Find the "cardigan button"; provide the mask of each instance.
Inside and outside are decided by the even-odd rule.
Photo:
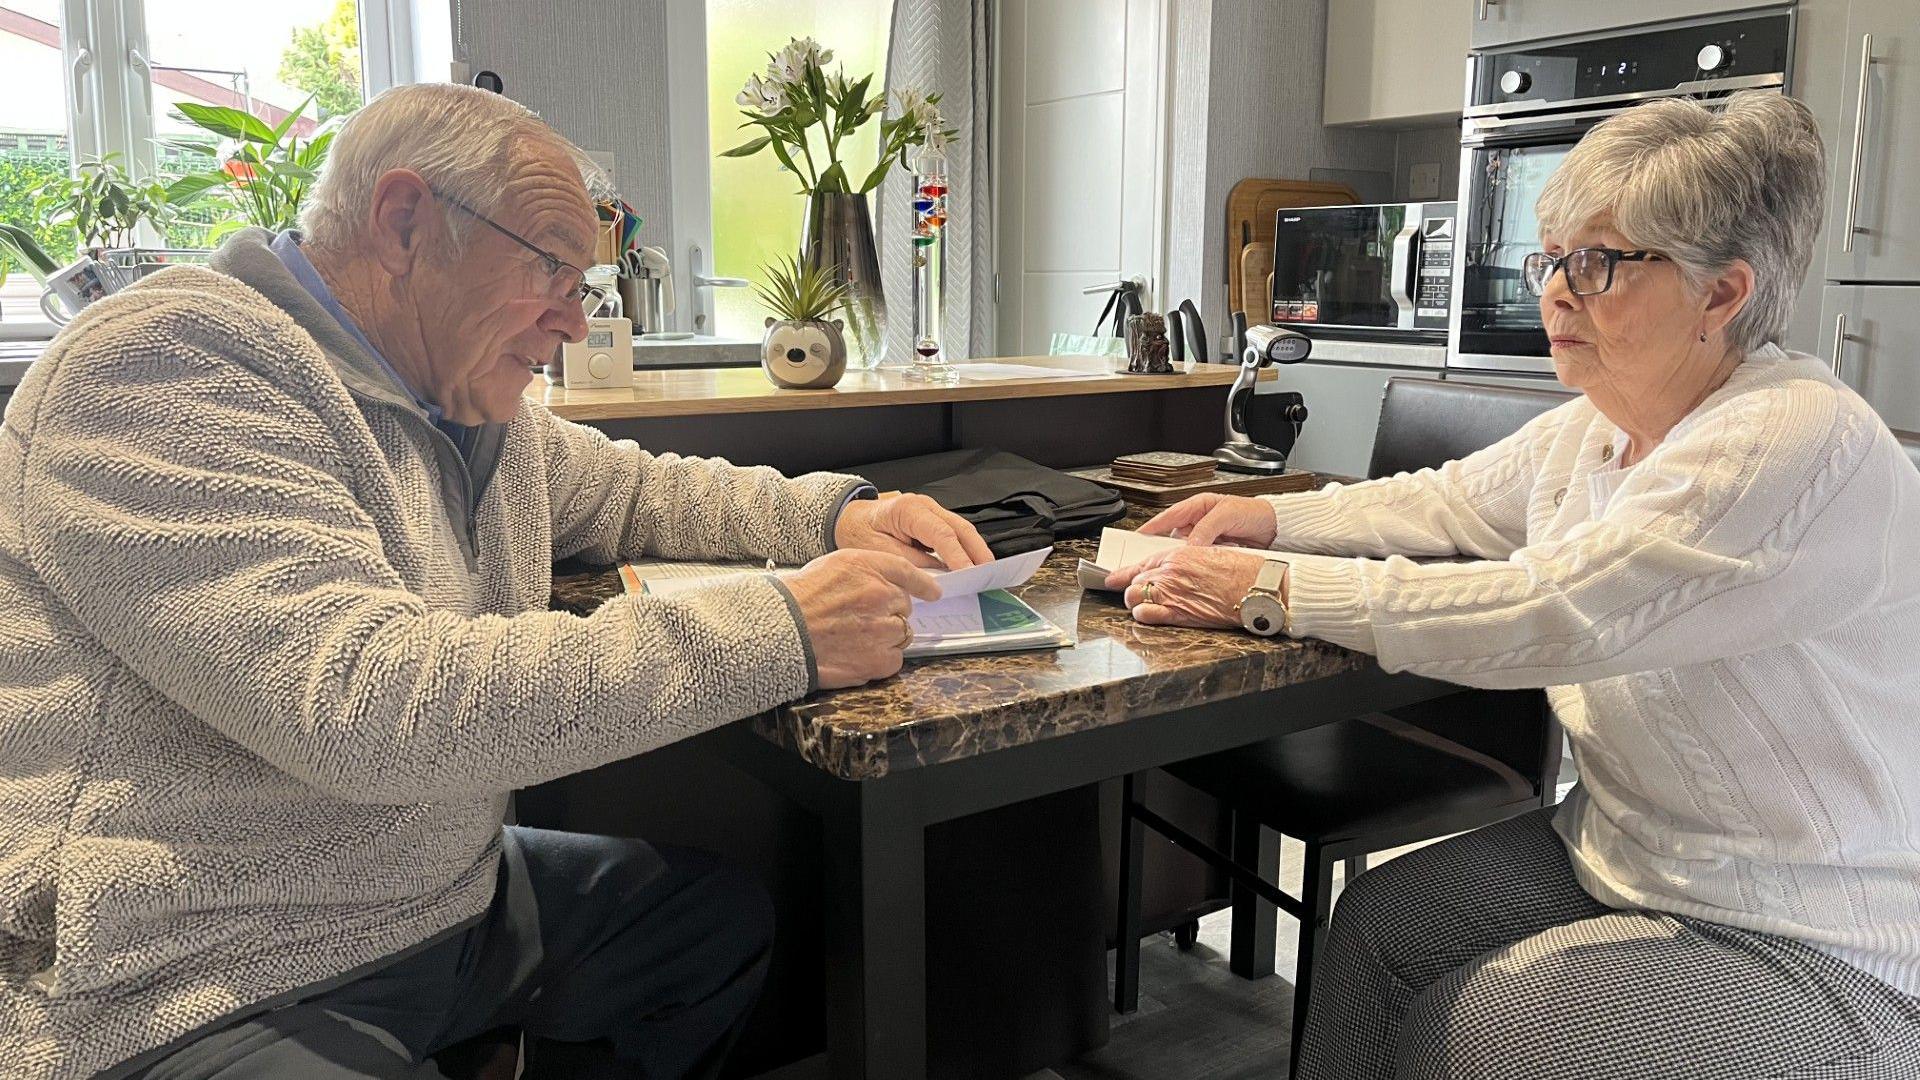
[[[1556,492],[1553,501],[1556,508],[1562,507],[1566,494],[1566,489],[1563,488]]]
[[[1614,447],[1610,444],[1604,446],[1601,455],[1601,460],[1603,463],[1610,462],[1614,454]]]

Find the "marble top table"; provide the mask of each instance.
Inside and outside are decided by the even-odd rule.
[[[821,693],[757,717],[751,723],[760,735],[837,778],[863,780],[1206,703],[1305,682],[1372,665],[1372,658],[1316,640],[1259,639],[1243,633],[1143,626],[1134,622],[1116,594],[1081,592],[1075,578],[1076,559],[1095,555],[1094,539],[1061,542],[1034,578],[1015,593],[1056,624],[1077,634],[1078,644],[1069,649],[908,661],[900,675],[865,687]],[[622,591],[618,575],[608,568],[555,574],[554,607],[585,614]]]
[[[696,737],[693,745],[754,777],[818,818],[821,827],[826,1075],[853,1080],[911,1080],[927,1075],[926,834],[928,826],[1353,716],[1435,698],[1457,688],[1406,674],[1388,675],[1368,657],[1320,642],[1254,639],[1246,634],[1137,626],[1113,594],[1081,593],[1074,578],[1075,560],[1094,553],[1093,540],[1064,542],[1020,595],[1037,610],[1078,634],[1078,645],[1062,650],[913,661],[893,678],[859,688],[826,692]],[[557,608],[586,613],[620,592],[618,575],[609,569],[556,570],[553,600]]]

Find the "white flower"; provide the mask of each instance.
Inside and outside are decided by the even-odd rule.
[[[767,71],[770,79],[785,86],[798,85],[804,78],[808,67],[824,67],[833,57],[832,51],[821,47],[811,36],[805,38],[791,39],[789,44],[771,58]]]
[[[835,98],[841,98],[846,94],[849,84],[843,67],[837,69],[832,73],[826,76],[826,86],[830,95]]]
[[[930,108],[926,99],[928,95],[916,88],[904,87],[895,89],[892,94],[894,107],[899,116],[911,119],[916,126],[924,126],[920,115]]]
[[[750,77],[745,87],[736,98],[736,102],[745,108],[757,110],[767,115],[776,114],[788,105],[784,88],[776,84],[763,81],[759,75]]]

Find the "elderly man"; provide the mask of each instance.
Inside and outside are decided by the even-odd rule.
[[[825,687],[854,685],[898,670],[911,599],[938,595],[922,566],[967,565],[990,556],[970,526],[914,495],[882,500],[856,476],[802,476],[645,452],[556,419],[521,398],[530,367],[585,331],[580,299],[597,224],[576,151],[522,107],[481,91],[438,84],[390,90],[345,124],[298,235],[249,230],[229,240],[207,268],[172,269],[87,309],[32,369],[0,427],[0,1040],[10,1077],[437,1077],[430,1054],[500,1025],[527,1030],[532,1074],[583,1075],[574,1055],[598,1053],[645,1077],[712,1074],[759,987],[771,928],[765,897],[749,880],[701,855],[622,840],[501,827],[509,791],[688,737]],[[547,613],[550,561],[569,554],[607,561],[644,554],[808,563],[787,577],[751,576],[669,599],[622,597],[587,619]]]

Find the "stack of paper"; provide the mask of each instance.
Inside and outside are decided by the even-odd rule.
[[[1052,550],[1047,548],[961,570],[932,574],[942,591],[942,599],[930,602],[915,601],[909,621],[916,635],[904,655],[909,658],[1065,647],[1075,644],[1074,637],[1006,590],[1026,583]],[[701,587],[727,575],[775,570],[770,564],[693,562],[648,560],[624,565],[619,569],[627,591],[663,596]]]

